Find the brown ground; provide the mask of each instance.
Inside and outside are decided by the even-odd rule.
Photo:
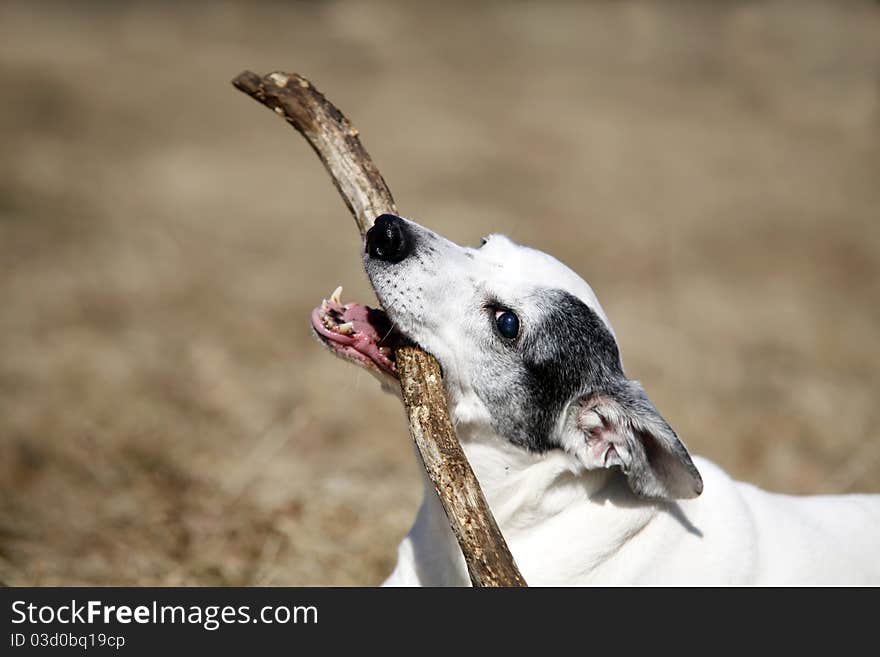
[[[630,375],[640,380],[692,450],[714,459],[738,477],[781,491],[880,491],[880,94],[880,6],[875,2],[780,3],[365,3],[353,1],[286,4],[2,2],[0,16],[0,581],[14,584],[371,584],[386,574],[418,503],[418,477],[399,405],[364,374],[328,356],[309,337],[307,311],[341,282],[348,297],[371,298],[356,256],[356,230],[318,162],[302,141],[276,117],[228,85],[240,70],[294,69],[308,75],[353,118],[407,214],[461,242],[496,230],[560,256],[592,282],[617,329]]]

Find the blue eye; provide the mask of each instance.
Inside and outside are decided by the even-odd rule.
[[[517,315],[512,312],[498,310],[495,315],[495,321],[497,329],[502,336],[509,339],[516,338],[519,332],[519,321]]]

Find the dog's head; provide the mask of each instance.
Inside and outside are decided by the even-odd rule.
[[[337,294],[312,313],[316,332],[335,353],[355,361],[383,378],[394,377],[393,348],[403,342],[413,342],[436,357],[443,370],[452,416],[460,430],[483,428],[532,453],[564,448],[588,469],[618,467],[625,473],[632,491],[646,497],[675,499],[699,496],[703,481],[680,440],[652,404],[639,383],[626,379],[613,331],[591,287],[575,273],[550,255],[515,243],[500,234],[487,237],[477,249],[460,246],[411,221],[391,215],[381,215],[365,237],[364,266],[385,313],[355,304],[342,304]]]

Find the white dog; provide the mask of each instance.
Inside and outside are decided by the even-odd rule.
[[[414,343],[434,355],[442,366],[452,419],[458,436],[522,574],[530,585],[709,584],[880,584],[880,495],[801,497],[772,494],[733,480],[708,460],[692,459],[679,438],[651,403],[640,384],[625,377],[612,327],[588,284],[556,259],[497,235],[486,238],[478,249],[461,247],[408,220],[382,214],[367,235],[363,264],[385,312],[339,300],[339,290],[312,313],[313,328],[327,348],[377,374],[389,390],[397,389],[392,349],[403,341]],[[426,481],[425,497],[412,529],[399,548],[397,564],[386,585],[469,585],[465,563],[432,486]]]

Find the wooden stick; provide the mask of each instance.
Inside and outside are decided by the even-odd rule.
[[[439,365],[433,357],[418,349],[406,347],[395,352],[403,399],[410,426],[410,431],[464,556],[472,584],[476,586],[526,586],[484,497],[478,482],[455,435],[450,419]],[[366,233],[376,217],[384,213],[398,214],[388,186],[359,140],[358,133],[345,116],[304,78],[296,74],[276,72],[262,77],[246,70],[233,80],[234,86],[279,114],[303,135],[324,164],[336,187],[354,217],[362,236]]]
[[[304,78],[296,74],[274,72],[262,78],[247,70],[231,81],[234,86],[279,114],[301,133],[322,161],[339,193],[351,212],[363,238],[377,216],[386,213],[397,214],[396,206],[386,183],[358,138],[358,132],[343,114]]]

